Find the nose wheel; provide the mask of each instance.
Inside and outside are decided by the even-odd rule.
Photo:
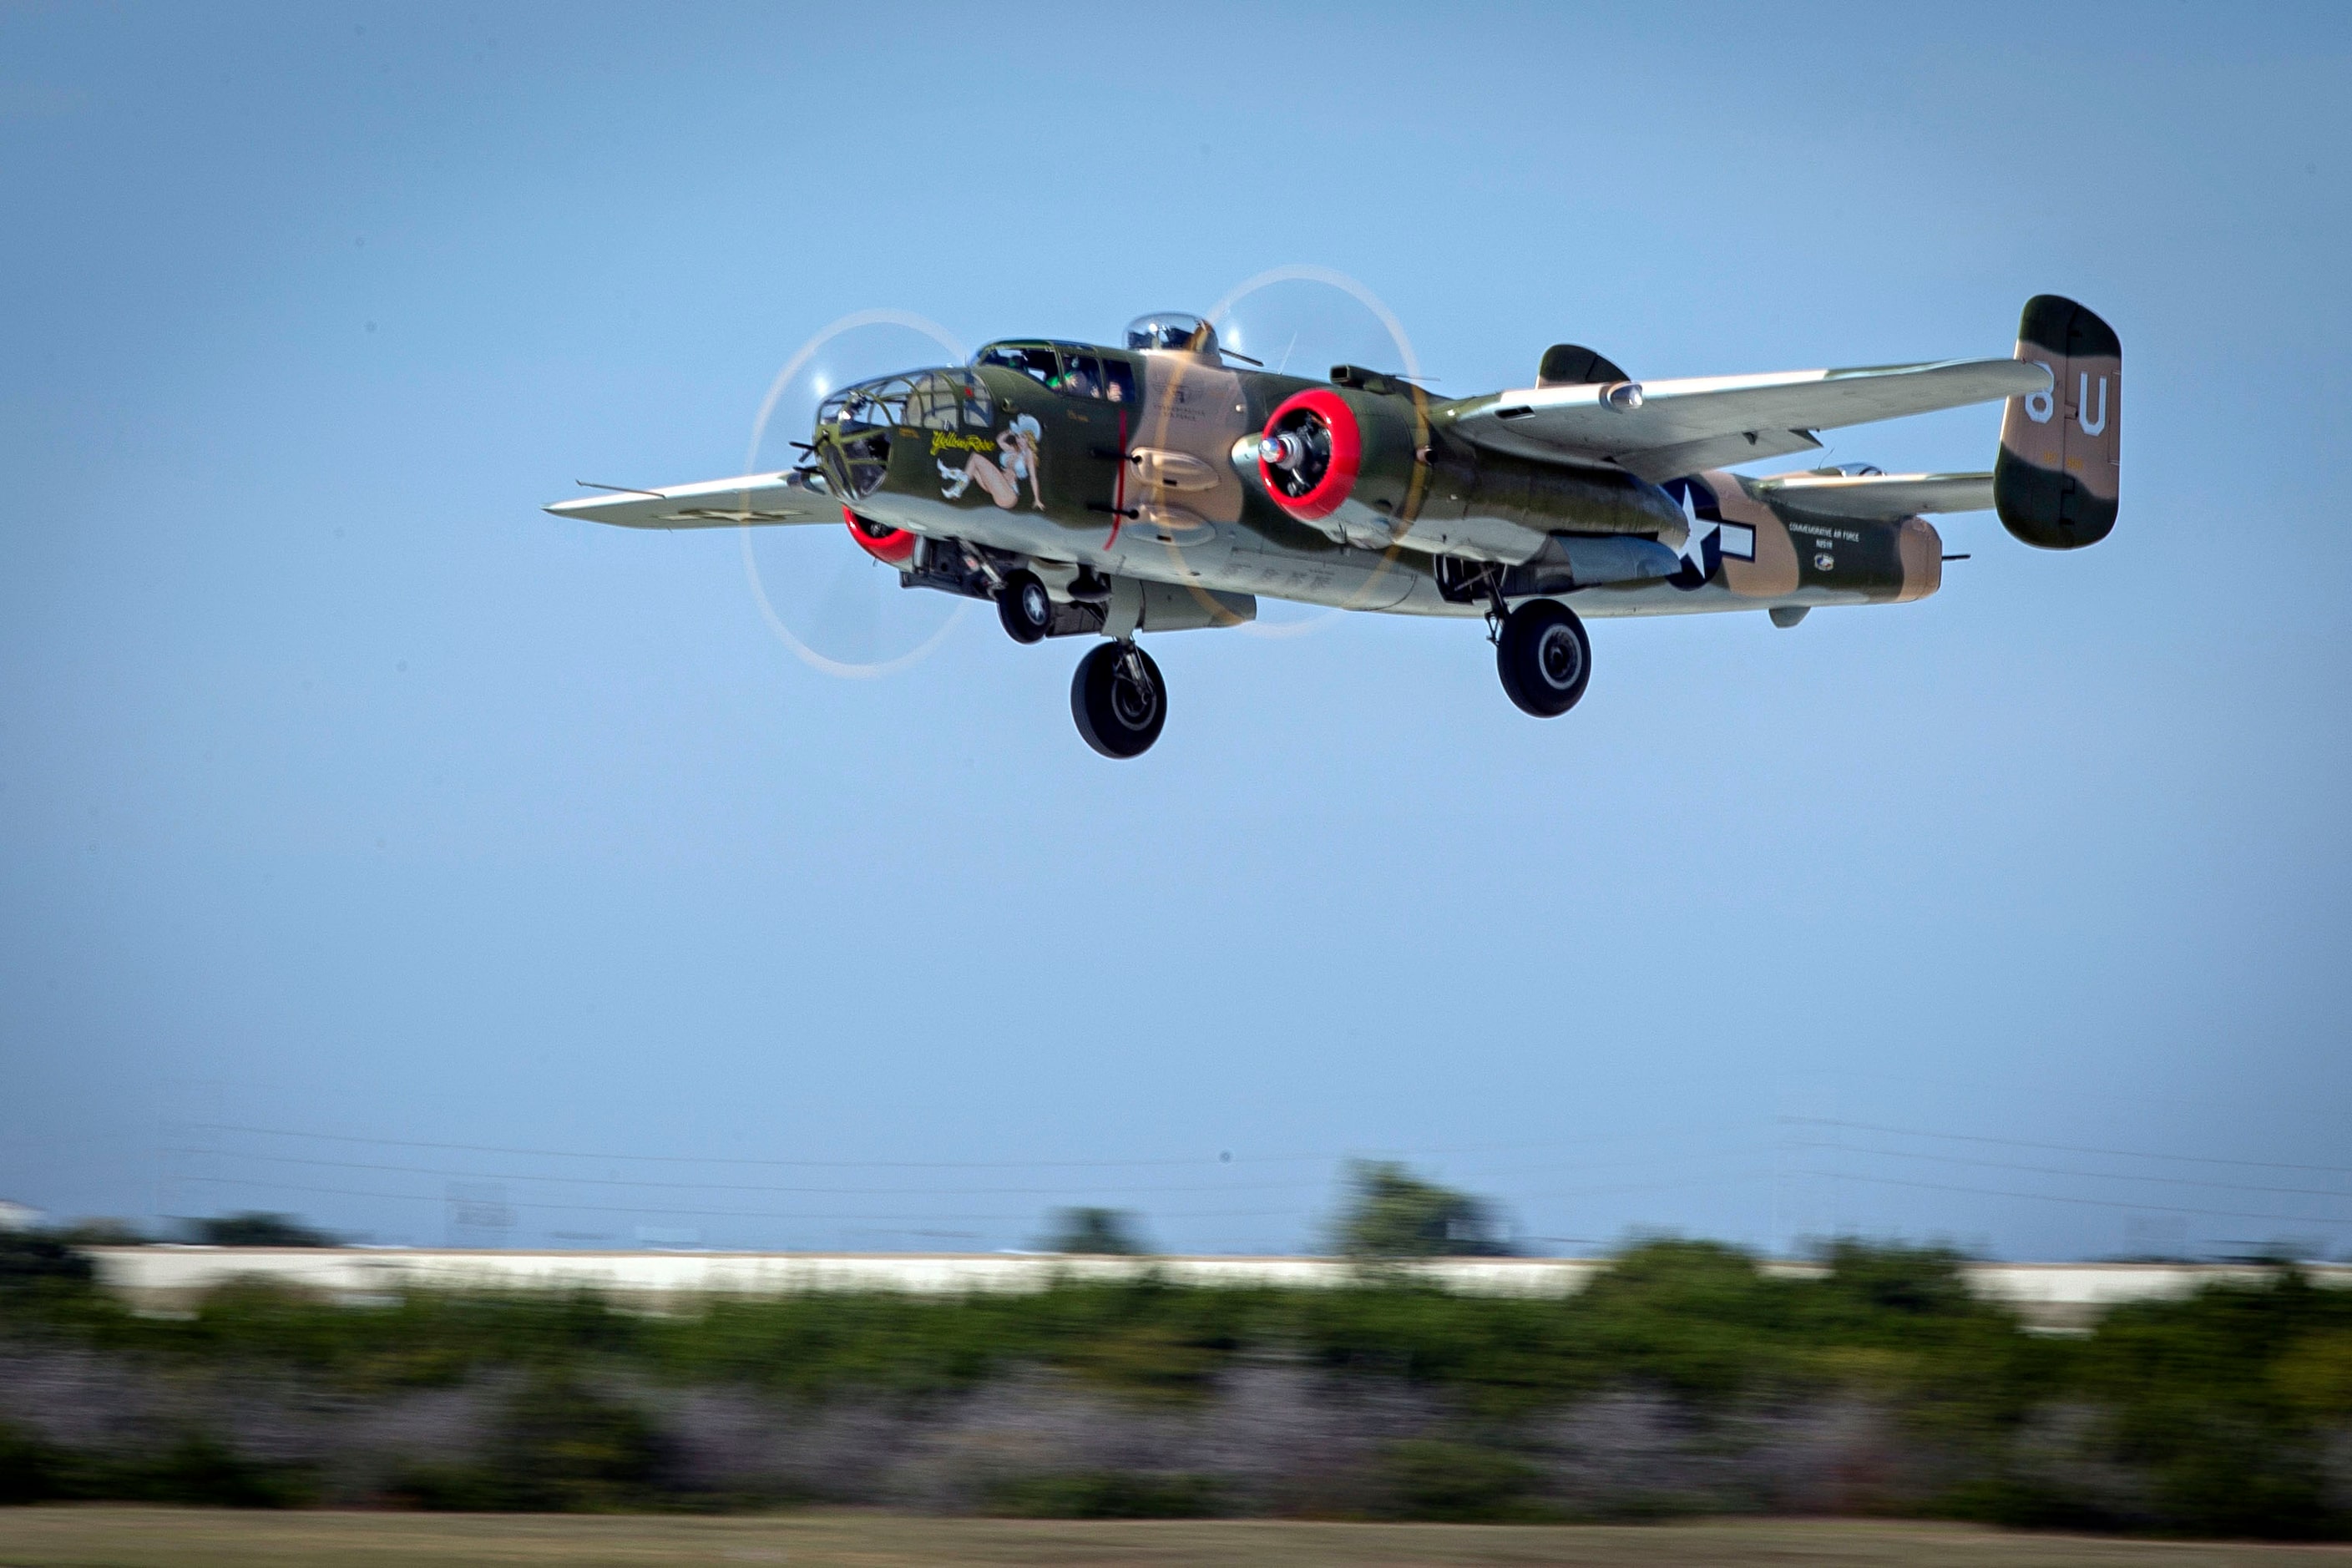
[[[1098,644],[1082,659],[1074,677],[1071,694],[1072,711],[1078,731],[1090,747],[1108,758],[1129,758],[1141,754],[1157,741],[1166,717],[1166,687],[1155,661],[1130,641],[1110,641]]]
[[[1520,710],[1536,717],[1555,717],[1569,711],[1583,695],[1591,671],[1590,641],[1578,616],[1554,600],[1538,599],[1522,604],[1504,619],[1496,642],[1498,671],[1506,692]]]
[[[1008,634],[1018,643],[1034,644],[1047,637],[1053,625],[1054,606],[1044,583],[1034,574],[1024,569],[1009,574],[996,595],[1002,624]]]

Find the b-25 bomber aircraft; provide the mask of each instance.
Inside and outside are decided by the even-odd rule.
[[[2047,294],[2028,301],[2011,358],[1648,381],[1576,344],[1547,349],[1531,386],[1442,400],[1405,375],[1339,364],[1321,382],[1269,371],[1222,348],[1210,322],[1178,311],[1139,318],[1118,347],[1024,338],[988,344],[966,364],[911,371],[844,387],[821,405],[804,463],[794,469],[562,501],[548,511],[621,526],[661,529],[845,522],[856,546],[898,573],[902,586],[993,601],[1005,631],[1024,645],[1066,635],[1096,638],[1072,681],[1072,711],[1084,740],[1106,757],[1137,757],[1155,742],[1167,717],[1167,684],[1138,634],[1237,626],[1254,619],[1259,595],[1351,610],[1485,619],[1507,695],[1529,715],[1565,714],[1585,693],[1591,653],[1581,618],[1758,609],[1790,628],[1817,606],[1913,602],[1938,590],[1945,554],[1929,515],[1991,509],[2028,545],[2073,550],[2104,539],[2116,521],[2121,391],[2118,337],[2086,307]],[[2008,403],[1991,472],[1892,475],[1853,465],[1754,477],[1731,467],[1819,447],[1819,431],[2000,399]]]

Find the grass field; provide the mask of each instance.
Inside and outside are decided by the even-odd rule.
[[[1994,1531],[1971,1528],[1854,1521],[1744,1521],[1627,1527],[1540,1527],[1224,1521],[1097,1522],[950,1519],[844,1511],[730,1518],[259,1511],[80,1505],[0,1509],[0,1564],[7,1568],[406,1568],[565,1564],[572,1568],[669,1568],[673,1565],[788,1564],[877,1568],[1078,1568],[1207,1563],[1248,1568],[1368,1568],[1556,1564],[1616,1568],[1779,1568],[1817,1563],[1849,1568],[2040,1568],[2157,1563],[2168,1568],[2352,1567],[2352,1548],[2137,1541]]]

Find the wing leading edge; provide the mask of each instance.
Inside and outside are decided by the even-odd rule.
[[[2052,374],[2042,364],[2000,359],[1944,361],[1916,364],[1531,388],[1465,401],[1448,409],[1454,430],[1482,447],[1537,458],[1614,466],[1653,481],[1818,447],[1815,431],[2047,392]]]

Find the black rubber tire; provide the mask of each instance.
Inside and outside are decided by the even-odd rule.
[[[1525,603],[1507,616],[1497,642],[1497,669],[1507,694],[1520,710],[1535,717],[1558,717],[1575,706],[1584,693],[1590,677],[1591,661],[1589,639],[1578,616],[1556,600],[1538,599]]]
[[[1082,659],[1075,674],[1071,690],[1072,713],[1080,734],[1096,752],[1108,758],[1124,759],[1139,755],[1156,742],[1164,725],[1167,708],[1166,685],[1155,662],[1139,647],[1131,650],[1148,679],[1149,690],[1139,690],[1125,666],[1130,645],[1108,641],[1097,645]]]
[[[1044,584],[1034,573],[1018,569],[1005,578],[996,596],[1001,623],[1015,642],[1032,645],[1045,638],[1051,630],[1055,607]]]

